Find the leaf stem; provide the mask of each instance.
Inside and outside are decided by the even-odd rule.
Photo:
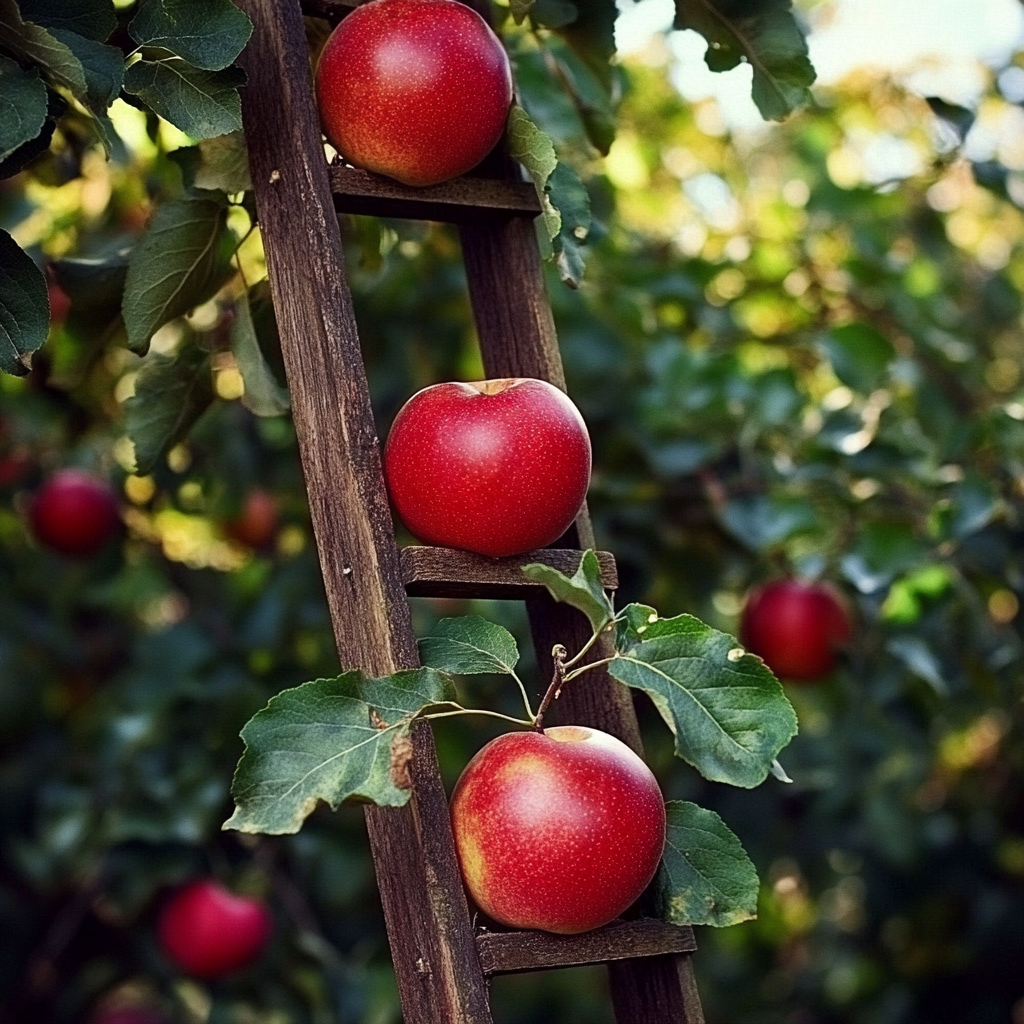
[[[483,709],[468,709],[451,702],[444,702],[453,706],[455,710],[431,713],[417,717],[426,720],[430,720],[461,715],[481,715],[495,718],[528,728],[533,726],[533,721],[518,719],[504,714]]]
[[[566,683],[584,673],[598,667],[604,666],[618,659],[620,656],[617,651],[612,656],[589,663],[583,665],[566,674],[562,683]]]
[[[536,716],[534,712],[525,686],[519,677],[514,671],[510,669],[509,673],[517,684],[521,693],[528,718],[532,725],[536,720]]]
[[[576,655],[564,663],[564,668],[569,669],[579,661],[591,648],[604,633],[613,625],[617,618],[612,619],[598,630],[592,636]]]

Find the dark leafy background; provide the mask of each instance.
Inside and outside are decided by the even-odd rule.
[[[707,103],[687,104],[668,83],[666,56],[610,64],[613,4],[539,0],[501,12],[523,106],[588,190],[592,220],[586,242],[551,264],[550,285],[571,389],[593,432],[596,471],[590,499],[600,543],[618,556],[623,602],[635,599],[733,631],[746,587],[788,568],[833,579],[857,608],[858,642],[833,678],[816,688],[790,688],[802,731],[783,756],[793,786],[770,782],[749,793],[705,782],[672,755],[672,739],[652,705],[638,701],[650,758],[668,798],[716,809],[752,855],[762,882],[758,921],[700,931],[697,970],[708,1019],[723,1024],[992,1024],[1024,1019],[1024,818],[1020,620],[1024,446],[1022,184],[1010,150],[973,165],[959,150],[976,114],[866,76],[816,95],[817,104],[752,140],[720,133]],[[0,267],[37,297],[17,309],[0,277],[0,360],[19,376],[0,379],[0,858],[0,1003],[4,1021],[81,1022],[110,996],[157,1001],[174,1021],[396,1022],[398,1011],[360,811],[316,812],[299,835],[270,838],[221,833],[242,724],[282,689],[338,672],[314,555],[292,428],[282,411],[280,358],[238,134],[235,58],[246,28],[227,3],[193,5],[218,25],[208,44],[186,51],[164,29],[160,4],[0,0],[0,229]],[[454,233],[442,227],[346,218],[349,267],[381,432],[409,393],[432,381],[481,377]],[[152,924],[167,888],[201,871],[268,898],[276,918],[275,942],[258,968],[211,987],[180,977],[157,951]],[[126,537],[97,559],[74,565],[33,547],[22,521],[27,495],[48,472],[67,463],[95,468],[125,490]],[[610,1021],[599,969],[496,981],[493,1000],[499,1021]],[[785,46],[772,95],[806,99],[807,72],[781,3],[679,2],[679,24],[700,26],[716,12],[739,11]],[[224,527],[256,485],[278,494],[284,520],[271,549],[256,554],[229,540]],[[879,136],[902,139],[919,154],[921,171],[880,186],[864,181],[864,151]],[[416,601],[421,635],[439,618],[473,612],[503,623],[518,637],[533,687],[524,619],[517,606]],[[201,252],[149,306],[140,300],[165,231],[183,252]],[[435,729],[449,784],[491,730],[447,723]],[[483,675],[463,682],[468,699],[516,713],[515,687]],[[1016,116],[1012,77],[991,77],[981,117]],[[43,268],[73,301],[64,323],[46,324]],[[726,198],[726,217],[697,203],[709,185]],[[714,52],[725,65],[739,56],[726,36]],[[577,291],[560,283],[587,263]],[[328,26],[309,21],[314,48]],[[25,127],[7,119],[11,96]]]

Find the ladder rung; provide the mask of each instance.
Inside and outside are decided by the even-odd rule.
[[[629,921],[617,921],[593,931],[577,935],[558,935],[536,931],[492,932],[486,931],[477,934],[476,941],[482,968],[485,975],[557,968],[668,954],[692,953],[697,949],[692,930],[689,926],[672,925],[656,919],[643,918]]]
[[[343,213],[455,223],[479,222],[482,212],[501,216],[519,216],[536,217],[541,211],[535,187],[531,183],[485,178],[461,177],[433,186],[413,187],[365,170],[338,165],[330,167],[330,179],[336,209]]]
[[[570,576],[579,568],[581,551],[573,549],[541,549],[512,557],[496,559],[456,549],[425,546],[406,546],[399,551],[403,583],[409,596],[509,599],[524,599],[543,586],[530,580],[521,573],[521,566],[540,561]],[[614,556],[608,552],[597,552],[603,586],[611,591],[618,587],[617,571]]]

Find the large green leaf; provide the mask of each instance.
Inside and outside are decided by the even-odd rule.
[[[458,675],[486,673],[510,674],[518,663],[519,655],[515,639],[506,629],[479,616],[466,616],[444,619],[437,623],[431,636],[422,639],[419,643],[423,663],[440,671]]]
[[[234,132],[202,141],[197,146],[178,149],[168,155],[181,169],[185,186],[189,189],[218,190],[230,194],[243,192],[251,188],[247,149],[242,132]]]
[[[83,101],[95,115],[103,115],[119,94],[123,83],[125,71],[123,54],[120,49],[84,37],[66,29],[54,28],[50,30],[53,37],[68,47],[81,64],[86,81],[86,94]]]
[[[546,587],[555,600],[569,604],[583,612],[590,621],[595,632],[601,631],[614,617],[613,607],[602,585],[598,560],[593,549],[582,554],[578,569],[571,578],[552,567],[539,563],[530,563],[522,568],[523,574]]]
[[[549,180],[551,201],[560,214],[560,230],[551,244],[556,255],[555,260],[561,279],[571,287],[576,288],[583,275],[585,265],[583,247],[589,235],[592,221],[589,194],[576,172],[565,163],[559,161]]]
[[[744,652],[732,637],[710,627],[689,614],[661,620],[653,609],[640,604],[627,607],[624,622],[617,632],[620,656],[609,664],[609,672],[623,683],[647,693],[675,736],[676,753],[710,780],[748,788],[759,785],[770,773],[773,760],[798,730],[795,714],[778,681],[760,659]]]
[[[28,0],[17,0],[23,20],[48,28],[65,30],[94,41],[104,42],[117,26],[117,19],[113,0]]]
[[[669,923],[726,927],[756,917],[759,883],[756,870],[736,836],[716,813],[685,801],[671,801],[666,804],[667,818],[666,843],[658,878],[659,915]]]
[[[173,57],[154,60],[142,59],[126,70],[124,89],[141,99],[155,112],[195,139],[206,139],[241,130],[241,108],[237,88],[245,84],[245,74],[240,68],[230,67],[220,71],[208,71],[197,68],[180,58]]]
[[[236,302],[230,335],[232,351],[244,384],[243,405],[256,415],[261,417],[280,416],[288,410],[290,403],[288,390],[279,384],[264,357],[254,327],[247,293],[243,293]]]
[[[806,40],[792,12],[791,0],[676,0],[675,28],[692,29],[704,36],[709,43],[705,60],[711,71],[727,71],[746,60],[753,69],[752,96],[763,118],[780,121],[794,110],[812,102],[809,89],[816,75],[809,59]]]
[[[832,329],[822,338],[822,345],[839,380],[854,390],[868,394],[880,384],[882,377],[895,355],[895,350],[891,342],[874,328],[864,323],[849,323]]]
[[[163,453],[184,437],[199,418],[213,402],[214,394],[209,354],[194,344],[187,344],[175,358],[153,353],[149,355],[138,372],[134,395],[126,400],[124,407],[126,431],[134,446],[137,472],[144,474],[151,472]]]
[[[46,281],[42,272],[6,231],[0,230],[0,369],[10,374],[22,376],[29,372],[29,361],[27,357],[45,342],[49,325],[49,306]]]
[[[132,251],[127,275],[123,311],[129,346],[136,351],[145,351],[152,336],[160,327],[211,297],[224,282],[229,271],[229,261],[233,238],[226,228],[226,205],[213,199],[186,199],[162,204],[155,212],[143,239]]]
[[[58,40],[46,28],[23,19],[15,0],[0,0],[0,38],[8,52],[39,67],[53,82],[69,89],[76,98],[84,102],[87,98],[88,88],[85,71],[80,61],[66,44]]]
[[[47,115],[47,90],[37,71],[22,69],[18,63],[0,55],[0,161],[5,160],[21,146],[37,137],[43,128]]]
[[[229,0],[143,0],[129,27],[129,32],[140,45],[165,48],[198,68],[215,71],[227,68],[241,52],[252,33],[252,24],[248,17]]]
[[[408,733],[414,715],[426,706],[454,699],[451,679],[430,668],[420,668],[380,679],[365,679],[359,671],[349,671],[334,679],[319,679],[280,693],[241,730],[246,748],[237,768],[232,787],[237,809],[223,827],[253,833],[283,834],[296,832],[321,800],[335,808],[345,801],[373,802],[385,806],[403,806],[411,795],[408,758]]]

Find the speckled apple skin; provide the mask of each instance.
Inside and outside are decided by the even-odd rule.
[[[497,922],[513,927],[574,934],[597,928],[616,918],[637,899],[657,871],[665,842],[666,820],[664,802],[656,780],[644,762],[621,741],[600,731],[569,726],[531,732],[505,734],[486,744],[468,764],[454,790],[450,807],[458,856],[466,888],[478,907]],[[571,734],[585,734],[586,738],[573,740]]]
[[[120,529],[119,505],[115,493],[105,481],[79,469],[69,468],[54,473],[36,492],[29,506],[29,521],[35,538],[46,547],[65,555],[82,558],[96,554]]]
[[[850,641],[852,625],[848,610],[840,595],[831,586],[792,580],[776,580],[752,591],[745,606],[741,621],[740,640],[751,652],[761,657],[777,676],[785,680],[801,683],[813,682],[829,674],[835,668],[837,649]]]
[[[591,446],[585,423],[572,401],[550,383],[528,378],[469,383],[448,382],[432,386],[415,394],[398,413],[386,443],[384,459],[387,487],[399,516],[414,536],[426,544],[459,548],[494,557],[510,556],[548,545],[559,538],[573,522],[585,499],[591,472]]]
[[[348,15],[329,37],[319,60],[314,81],[324,134],[348,162],[416,186],[436,184],[472,170],[502,137],[512,99],[512,77],[508,58],[499,39],[478,14],[455,0],[373,0]]]

